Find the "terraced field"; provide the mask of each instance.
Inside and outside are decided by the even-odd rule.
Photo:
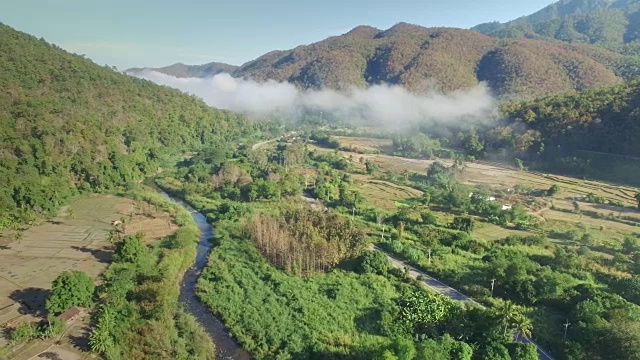
[[[172,233],[177,229],[169,214],[160,212],[146,203],[114,196],[98,195],[76,199],[56,217],[39,225],[33,226],[19,233],[3,233],[0,238],[0,328],[12,326],[18,322],[39,320],[45,313],[44,305],[49,293],[51,282],[62,272],[70,270],[84,271],[95,279],[107,268],[111,257],[111,245],[108,239],[110,231],[114,230],[113,221],[125,220],[125,224],[121,229],[126,234],[141,232],[145,233],[147,241],[153,241]],[[6,340],[0,337],[0,347],[6,345]],[[28,349],[38,344],[26,345],[24,351],[33,351]]]

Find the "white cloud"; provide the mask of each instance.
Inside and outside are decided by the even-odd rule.
[[[304,111],[330,113],[344,120],[361,120],[373,125],[374,123],[397,126],[427,120],[439,122],[464,121],[479,121],[491,118],[497,113],[495,100],[486,86],[482,84],[467,90],[462,90],[447,94],[432,91],[426,94],[416,94],[408,91],[401,86],[383,85],[375,85],[365,89],[355,88],[340,92],[333,90],[301,90],[289,83],[273,81],[260,82],[232,77],[228,74],[219,74],[210,78],[177,78],[157,72],[147,70],[133,75],[164,85],[169,86],[200,97],[211,106],[243,113],[256,117],[275,116],[294,117]]]

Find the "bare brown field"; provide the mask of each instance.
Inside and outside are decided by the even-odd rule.
[[[2,234],[4,244],[0,248],[0,327],[8,327],[23,321],[31,321],[44,314],[44,306],[52,281],[63,272],[72,270],[83,271],[95,279],[108,267],[111,258],[112,246],[109,240],[109,233],[115,230],[112,222],[124,220],[124,224],[120,229],[124,234],[145,233],[147,241],[153,241],[173,233],[178,227],[173,222],[171,216],[144,202],[108,195],[95,195],[77,199],[61,211],[59,216],[24,230],[19,237],[8,233]],[[0,336],[0,346],[6,345]]]
[[[335,136],[335,138],[342,146],[350,148],[355,151],[359,150],[363,150],[369,152],[385,152],[390,150],[391,148],[392,141],[388,139],[369,138],[365,138],[344,136]]]
[[[395,202],[417,197],[422,196],[422,191],[408,187],[395,184],[385,181],[373,179],[369,176],[361,175],[357,175],[353,177],[356,179],[358,189],[364,196],[369,204],[376,207],[387,210],[394,210],[398,208]]]

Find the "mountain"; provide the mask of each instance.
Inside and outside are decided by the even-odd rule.
[[[481,24],[471,29],[479,32],[497,37],[512,38],[524,37],[538,39],[552,39],[572,43],[581,43],[598,45],[617,52],[634,55],[640,54],[640,0],[563,0],[550,5],[535,13],[503,24],[497,22]]]
[[[233,76],[261,80],[272,79],[291,82],[302,87],[317,88],[325,87],[343,89],[354,85],[362,87],[380,83],[401,84],[416,92],[432,86],[445,91],[451,91],[471,87],[482,81],[487,82],[498,96],[516,98],[529,98],[553,93],[579,91],[587,88],[618,84],[621,80],[621,55],[594,47],[562,44],[533,39],[501,40],[474,31],[451,28],[429,28],[403,23],[384,31],[368,26],[360,26],[341,36],[336,36],[311,44],[284,51],[273,51],[243,65],[234,72]]]
[[[126,70],[125,73],[135,74],[145,70],[152,70],[176,77],[181,78],[195,77],[202,78],[210,77],[220,73],[233,73],[239,66],[216,62],[212,62],[201,65],[186,65],[182,63],[178,63],[164,67],[158,68],[131,68]]]
[[[201,148],[205,144],[213,144],[235,136],[250,127],[242,116],[214,109],[195,97],[120,73],[108,67],[102,67],[81,56],[68,53],[56,46],[0,24],[0,120],[0,230],[13,224],[27,222],[35,216],[54,213],[67,198],[83,191],[101,191],[134,183],[155,172],[164,158]]]

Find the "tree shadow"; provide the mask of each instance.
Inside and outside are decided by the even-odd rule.
[[[0,245],[0,250],[10,250],[11,248],[11,247],[4,245]]]
[[[90,327],[83,327],[81,334],[77,335],[70,335],[68,338],[71,345],[80,350],[84,352],[90,352],[91,350],[89,340],[89,336],[91,329]]]
[[[605,204],[593,204],[593,207],[597,209],[607,210],[613,212],[618,212],[616,213],[622,212],[623,214],[627,213],[631,214],[639,212],[637,208],[628,207],[624,206],[620,206]]]
[[[382,317],[382,313],[381,309],[377,308],[367,308],[359,315],[354,320],[356,327],[359,331],[367,333],[373,335],[381,335],[380,330],[379,324]]]
[[[28,288],[24,289],[16,290],[9,295],[10,299],[21,305],[18,311],[21,314],[30,314],[39,317],[45,317],[47,313],[45,306],[47,300],[51,294],[51,290],[40,288]]]
[[[72,249],[82,252],[87,253],[89,253],[100,262],[105,263],[111,263],[112,259],[112,252],[110,251],[105,250],[101,249],[92,249],[84,247],[76,246],[72,246]]]
[[[55,225],[61,225],[65,223],[63,221],[55,220],[50,220],[48,221],[47,222],[47,223]]]
[[[45,352],[40,354],[35,358],[38,359],[59,360],[63,360],[63,358],[59,356],[60,355],[54,352]]]

